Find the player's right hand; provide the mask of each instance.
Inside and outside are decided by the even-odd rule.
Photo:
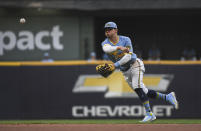
[[[129,53],[129,49],[127,47],[119,46],[117,48],[118,50],[122,50],[124,52]]]

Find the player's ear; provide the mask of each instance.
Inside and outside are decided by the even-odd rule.
[[[116,33],[118,32],[118,29],[115,29]]]

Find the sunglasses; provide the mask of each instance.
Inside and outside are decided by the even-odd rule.
[[[108,31],[115,29],[117,28],[108,27],[106,29],[105,27],[105,32]]]

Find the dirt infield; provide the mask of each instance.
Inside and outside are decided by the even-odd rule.
[[[11,124],[0,124],[0,131],[201,131],[201,124]]]

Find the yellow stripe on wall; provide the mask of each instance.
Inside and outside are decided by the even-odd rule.
[[[104,61],[100,60],[99,62],[99,60],[95,61],[90,61],[80,60],[78,61],[60,61],[48,62],[34,61],[18,62],[0,62],[0,66],[58,66],[73,65],[94,65],[106,63],[113,63],[110,61]]]
[[[0,62],[0,66],[20,66],[22,64],[19,62]]]
[[[73,61],[59,61],[49,62],[33,61],[29,61],[23,62],[25,61],[19,62],[11,62],[13,61],[5,62],[0,62],[0,66],[58,66],[75,65],[96,65],[106,63],[113,63],[110,61],[105,61],[101,60],[93,61],[77,60]],[[196,64],[201,65],[201,61],[175,61],[169,60],[163,61],[163,60],[161,61],[144,61],[144,64],[151,65],[191,65],[195,64],[196,66]]]
[[[168,60],[162,60],[160,61],[144,61],[144,64],[152,64],[161,65],[159,64],[166,65],[186,65],[197,64],[201,64],[201,61],[182,61]]]

